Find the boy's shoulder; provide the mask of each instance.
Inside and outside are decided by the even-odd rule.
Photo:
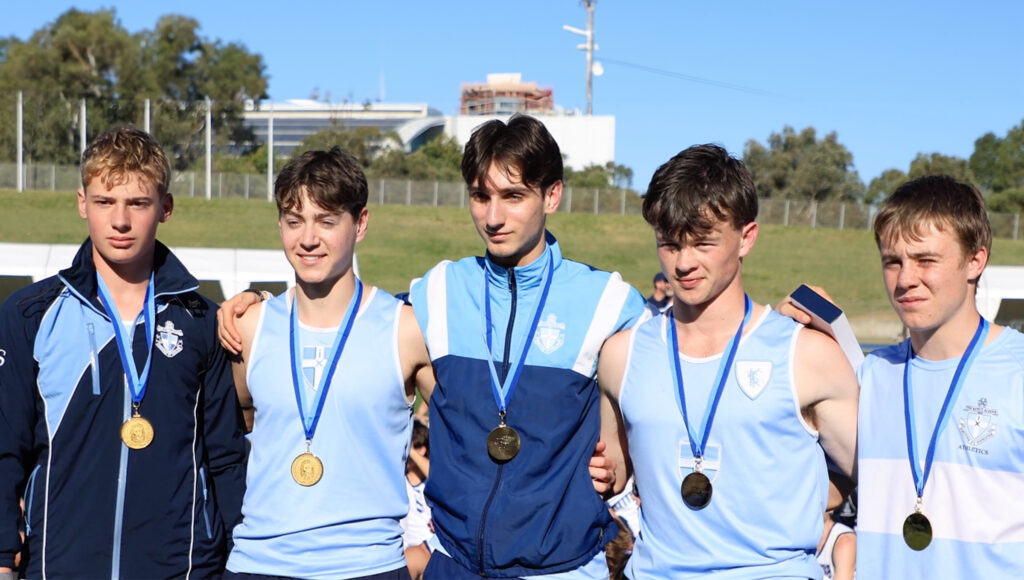
[[[39,318],[61,293],[65,287],[62,281],[56,276],[52,276],[16,290],[0,305],[0,317],[4,320],[3,324],[7,324],[18,318],[26,319]]]

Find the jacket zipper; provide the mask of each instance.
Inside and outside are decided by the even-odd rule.
[[[512,336],[517,307],[517,291],[514,267],[507,268],[509,279],[509,288],[511,295],[510,313],[506,331],[501,378],[502,382],[506,379],[510,364],[510,353]],[[498,465],[498,470],[490,493],[484,505],[478,533],[478,558],[479,572],[481,576],[485,575],[484,560],[484,537],[487,515],[500,483],[504,465]]]
[[[34,486],[37,475],[42,465],[37,465],[31,473],[27,486],[26,485],[27,492],[25,496],[25,533],[26,537],[31,536],[31,520],[34,495]]]
[[[213,538],[211,521],[208,506],[208,489],[206,479],[205,468],[200,466],[199,473],[202,489],[202,498],[203,502],[202,507],[203,516],[208,539],[212,539]]]
[[[93,386],[92,390],[94,395],[99,395],[101,387],[100,382],[100,375],[98,365],[98,353],[96,344],[95,327],[93,323],[87,323],[86,326],[89,334],[90,352],[90,358],[91,374]]]

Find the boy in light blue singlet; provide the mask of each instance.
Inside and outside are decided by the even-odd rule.
[[[873,228],[880,253],[883,277],[891,305],[909,332],[909,338],[900,344],[871,352],[859,370],[861,389],[860,409],[857,574],[859,578],[1020,578],[1024,573],[1024,516],[1019,506],[1024,493],[1024,334],[983,320],[975,304],[977,284],[989,259],[992,237],[982,195],[972,186],[942,175],[914,180],[902,185],[882,204]],[[908,520],[917,523],[906,534]]]
[[[751,253],[758,234],[756,189],[746,168],[719,146],[701,145],[684,150],[656,171],[644,199],[643,214],[654,230],[659,258],[674,293],[670,311],[608,339],[599,358],[598,381],[620,410],[641,504],[640,530],[626,573],[631,578],[693,578],[756,579],[768,577],[821,578],[821,569],[815,559],[827,493],[826,467],[822,449],[848,474],[853,468],[856,431],[857,387],[853,371],[838,345],[824,334],[805,328],[746,297],[742,281],[742,262]]]
[[[227,562],[227,578],[296,577],[315,579],[355,578],[381,580],[408,578],[399,521],[409,511],[404,477],[411,430],[411,402],[416,386],[427,399],[433,378],[422,337],[411,309],[389,294],[361,283],[352,269],[354,246],[365,237],[368,224],[366,179],[354,158],[335,147],[330,151],[308,151],[292,161],[281,172],[275,184],[282,244],[295,273],[295,289],[247,311],[238,321],[243,351],[233,363],[236,387],[252,430],[247,487],[242,508],[242,523],[235,528],[235,544]]]

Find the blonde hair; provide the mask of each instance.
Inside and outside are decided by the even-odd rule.
[[[81,171],[82,187],[86,188],[93,179],[100,177],[106,189],[128,182],[133,176],[148,185],[156,187],[161,197],[168,194],[171,171],[167,157],[158,142],[150,134],[131,126],[122,126],[108,130],[97,137],[82,154]]]

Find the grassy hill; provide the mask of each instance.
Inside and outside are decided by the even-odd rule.
[[[847,311],[861,340],[889,341],[900,328],[885,299],[876,249],[870,231],[763,226],[752,254],[745,260],[744,273],[746,288],[755,301],[774,303],[801,282],[823,285]],[[358,248],[362,278],[391,292],[407,291],[409,282],[441,259],[481,254],[483,248],[465,209],[371,205],[368,237]],[[559,239],[564,255],[603,269],[619,271],[625,279],[646,294],[650,292],[652,275],[659,269],[652,232],[640,216],[560,214],[550,217],[549,228]],[[205,200],[177,197],[173,217],[160,228],[160,240],[172,246],[247,248],[279,248],[275,207],[268,202],[236,199]],[[79,243],[87,236],[85,222],[78,217],[74,193],[0,191],[0,242]],[[1024,265],[1024,241],[996,240],[993,251],[992,264]]]

